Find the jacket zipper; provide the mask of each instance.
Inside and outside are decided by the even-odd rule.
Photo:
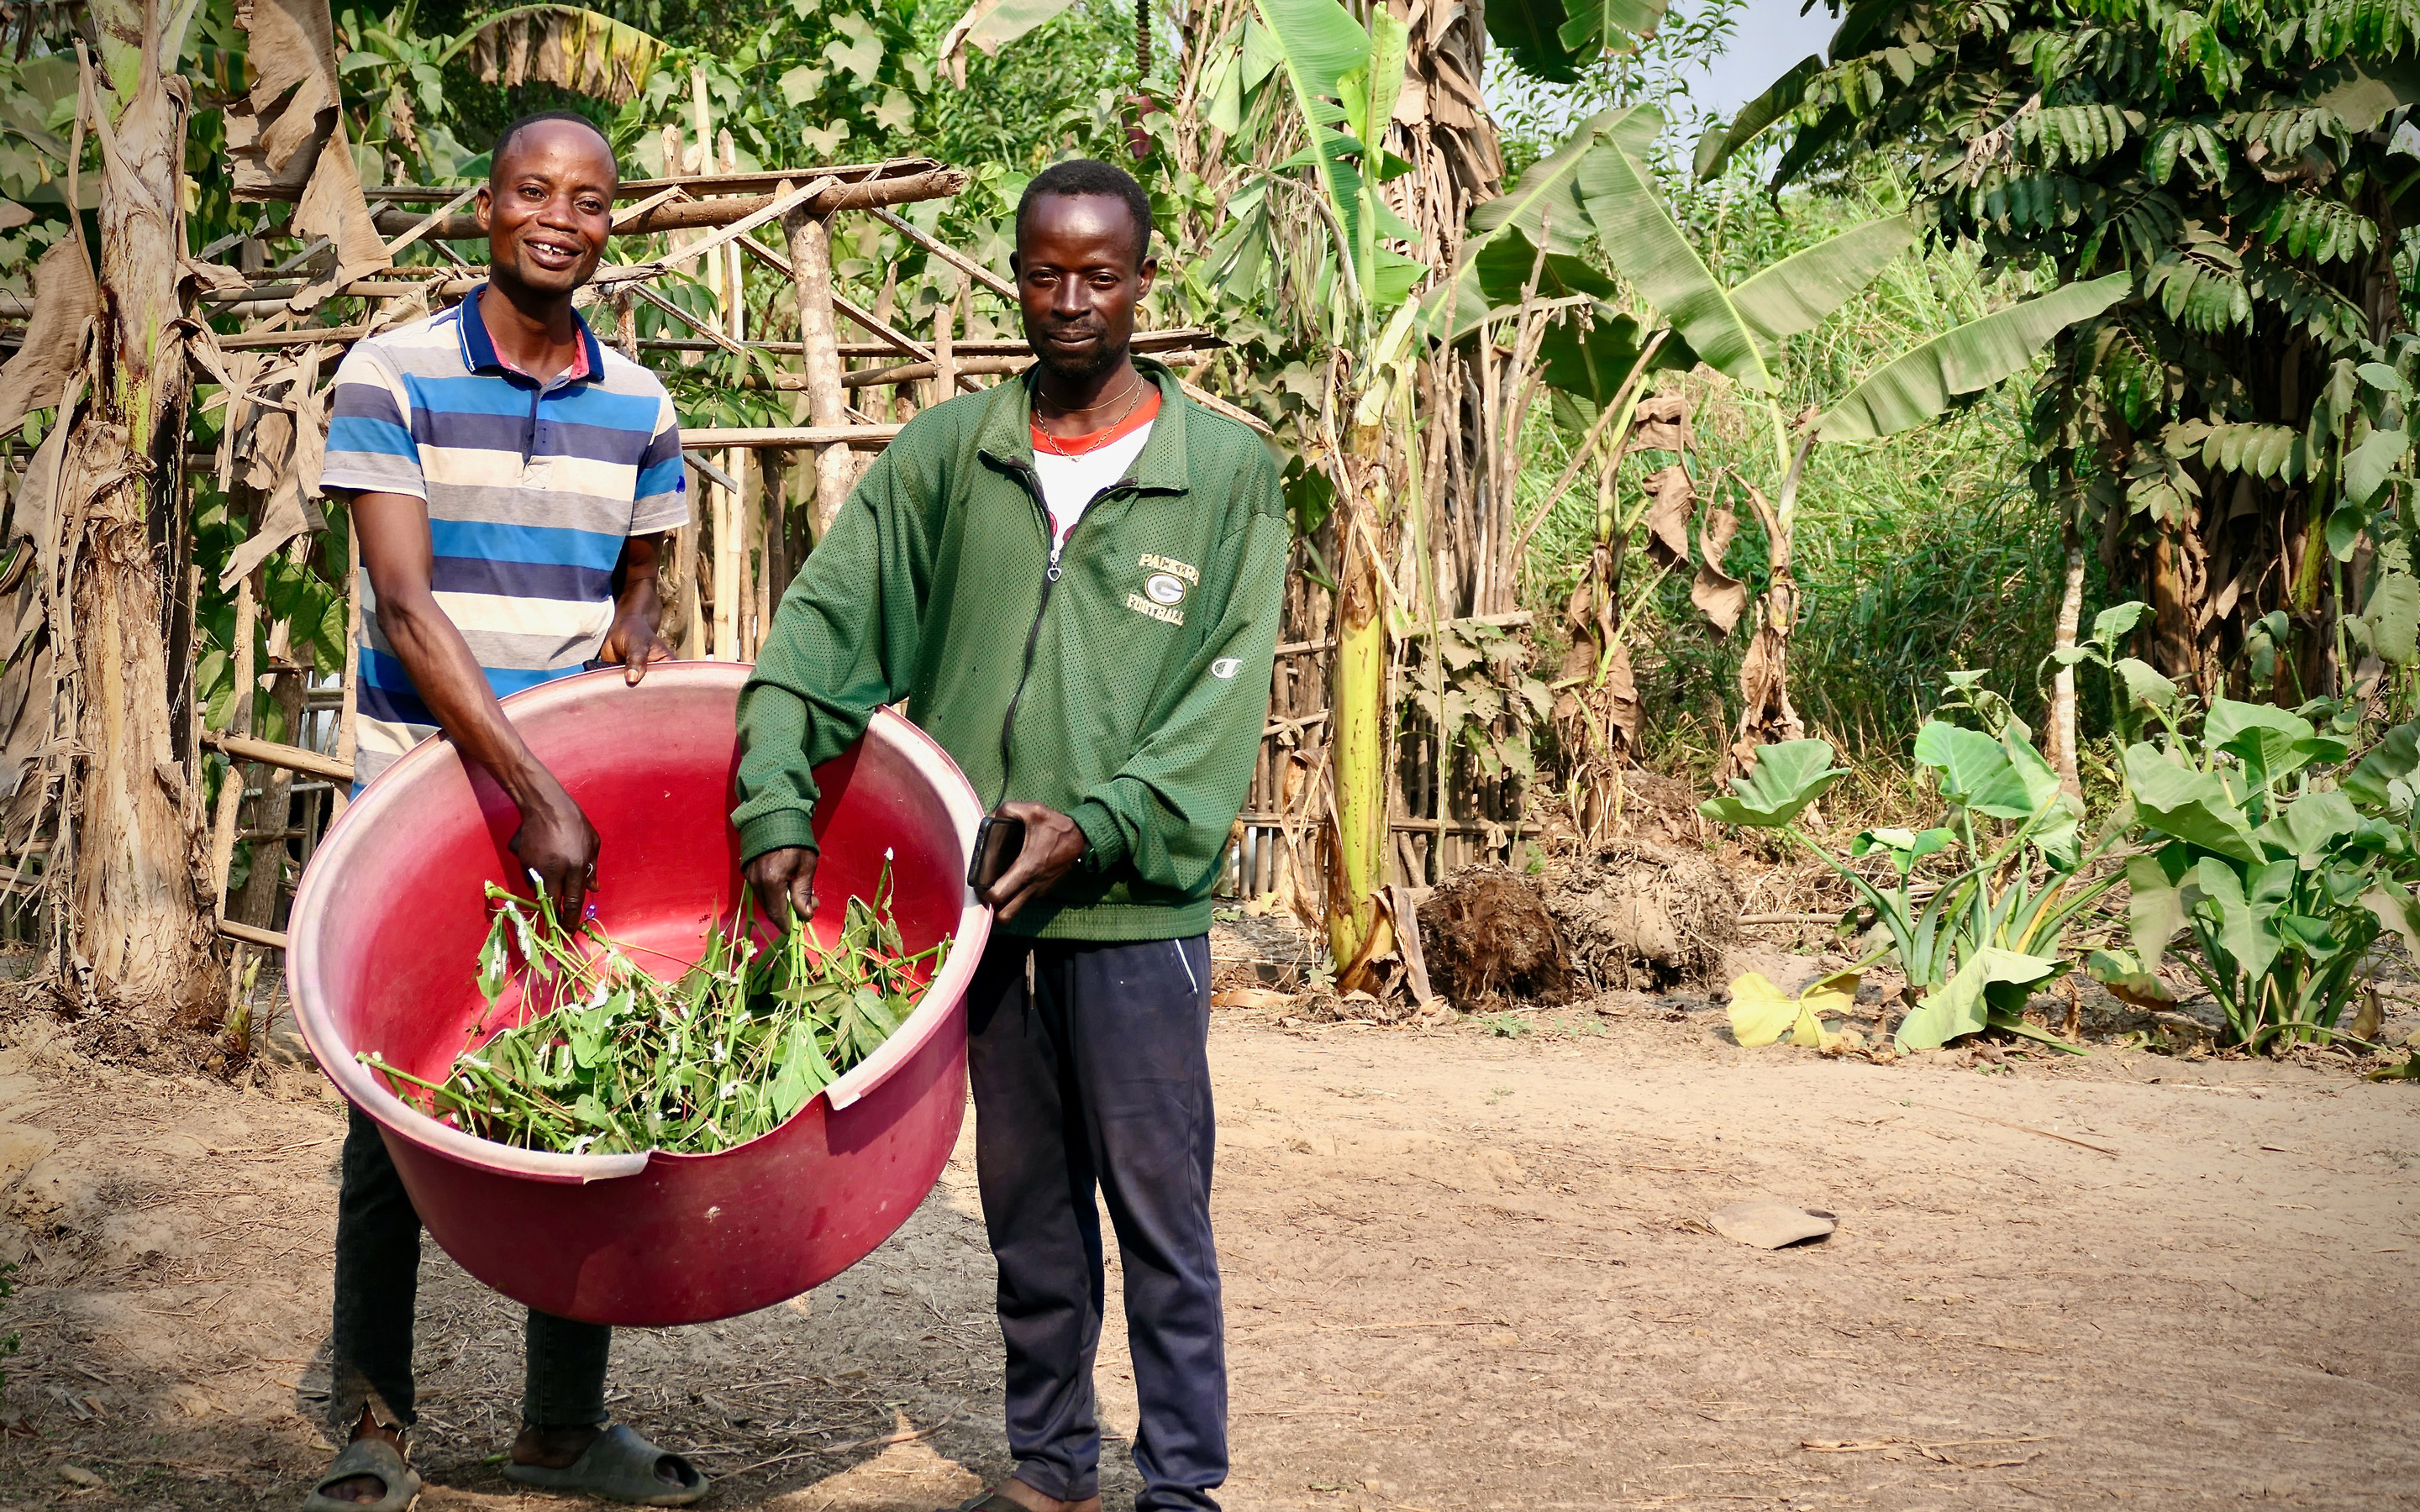
[[[1002,769],[1000,790],[990,809],[996,810],[1005,801],[1010,782],[1012,737],[1015,716],[1031,673],[1038,646],[1039,634],[1052,589],[1062,573],[1059,561],[1062,545],[1039,492],[1039,485],[1030,466],[1012,462],[1044,519],[1046,532],[1050,535],[1052,546],[1036,610],[1028,632],[1019,680],[1004,711],[1000,743]]]
[[[1005,800],[1010,782],[1012,740],[1015,716],[1031,675],[1038,646],[1038,637],[1053,588],[1062,576],[1061,555],[1085,517],[1081,516],[1063,540],[1059,536],[1046,502],[1042,500],[1037,478],[1029,465],[1013,461],[1009,466],[1021,476],[1050,536],[1051,546],[1037,609],[1030,627],[1018,682],[1004,713],[1000,744],[1002,764],[1001,790],[990,807],[995,810]],[[1096,495],[1092,503],[1133,484],[1129,477]],[[1091,514],[1089,503],[1083,516]]]

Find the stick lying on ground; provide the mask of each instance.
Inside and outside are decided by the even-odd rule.
[[[591,918],[566,932],[543,894],[535,903],[489,884],[494,920],[480,960],[480,985],[494,1011],[516,980],[534,1016],[459,1054],[442,1082],[422,1080],[368,1051],[358,1057],[385,1074],[400,1099],[424,1113],[498,1144],[570,1153],[647,1150],[709,1154],[766,1134],[799,1111],[817,1092],[871,1055],[906,1020],[947,955],[948,937],[921,952],[906,954],[891,907],[891,874],[887,859],[872,903],[851,896],[837,939],[827,949],[810,920],[799,920],[768,949],[748,938],[743,914],[709,932],[702,959],[673,983],[635,966],[629,952],[658,953],[611,939]],[[487,1014],[467,1032],[486,1033]]]

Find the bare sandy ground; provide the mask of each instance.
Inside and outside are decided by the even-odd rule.
[[[2420,1350],[2412,1321],[2420,1233],[2420,1090],[2261,1062],[2182,1060],[2105,1049],[2083,1063],[1975,1071],[1938,1061],[1880,1066],[1728,1045],[1704,1014],[1671,1023],[1644,1010],[1546,1015],[1514,1040],[1479,1029],[1285,1028],[1245,1012],[1221,1013],[1212,1041],[1223,1111],[1218,1211],[1232,1334],[1235,1508],[1873,1507],[2420,1506]],[[0,1030],[0,1257],[23,1261],[0,1327],[23,1337],[0,1402],[0,1507],[292,1507],[318,1467],[338,1107],[307,1070],[286,1067],[247,1090],[88,1058],[45,1019]],[[901,1512],[953,1504],[1007,1467],[998,1426],[999,1356],[968,1145],[912,1221],[871,1259],[806,1300],[720,1325],[620,1336],[614,1409],[722,1477],[712,1505],[817,1512]],[[431,1247],[421,1301],[426,1508],[566,1506],[515,1492],[496,1468],[516,1419],[520,1310],[472,1283]],[[1754,1195],[1837,1212],[1839,1232],[1818,1245],[1764,1253],[1710,1233],[1710,1211]],[[1131,1496],[1132,1384],[1116,1326],[1100,1359],[1111,1506]]]

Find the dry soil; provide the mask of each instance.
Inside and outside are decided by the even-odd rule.
[[[1970,1070],[1942,1059],[1885,1066],[1724,1043],[1715,1018],[1623,998],[1482,1028],[1287,1027],[1267,1016],[1222,1011],[1211,1042],[1222,1109],[1217,1211],[1231,1325],[1235,1508],[1922,1507],[2420,1506],[2420,1352],[2411,1319],[2420,1234],[2420,1090],[2314,1070],[2103,1050],[2083,1062]],[[0,1507],[292,1507],[319,1465],[337,1106],[306,1068],[268,1066],[246,1088],[88,1057],[46,1019],[0,1027],[0,1245],[24,1264],[0,1326],[23,1337],[0,1402]],[[620,1336],[614,1410],[722,1477],[713,1506],[877,1512],[951,1504],[1004,1469],[989,1260],[975,1208],[969,1140],[922,1211],[869,1260],[806,1300],[722,1324]],[[427,1509],[564,1506],[516,1493],[496,1468],[514,1424],[520,1315],[430,1249],[420,1304]],[[1828,1242],[1765,1253],[1710,1233],[1709,1212],[1754,1196],[1837,1212]],[[1116,1325],[1100,1355],[1111,1506],[1130,1496],[1131,1376]]]

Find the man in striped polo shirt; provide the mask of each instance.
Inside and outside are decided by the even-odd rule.
[[[592,881],[599,839],[578,805],[513,732],[497,699],[602,661],[625,664],[630,685],[670,652],[658,638],[657,566],[663,532],[687,522],[677,420],[670,397],[648,371],[600,345],[571,307],[604,250],[619,176],[610,147],[593,124],[566,112],[516,121],[498,141],[476,212],[491,241],[491,279],[451,311],[356,345],[338,372],[321,488],[349,496],[362,553],[357,775],[365,781],[439,731],[492,776],[520,808],[513,853],[573,919]],[[335,1268],[330,1421],[347,1443],[304,1504],[309,1509],[406,1508],[420,1484],[401,1454],[414,1413],[411,1356],[421,1225],[372,1120],[353,1109],[343,1154]],[[516,1481],[649,1504],[684,1505],[705,1495],[707,1483],[689,1463],[608,1421],[602,1395],[612,1330],[530,1311],[522,1427],[504,1473]]]

